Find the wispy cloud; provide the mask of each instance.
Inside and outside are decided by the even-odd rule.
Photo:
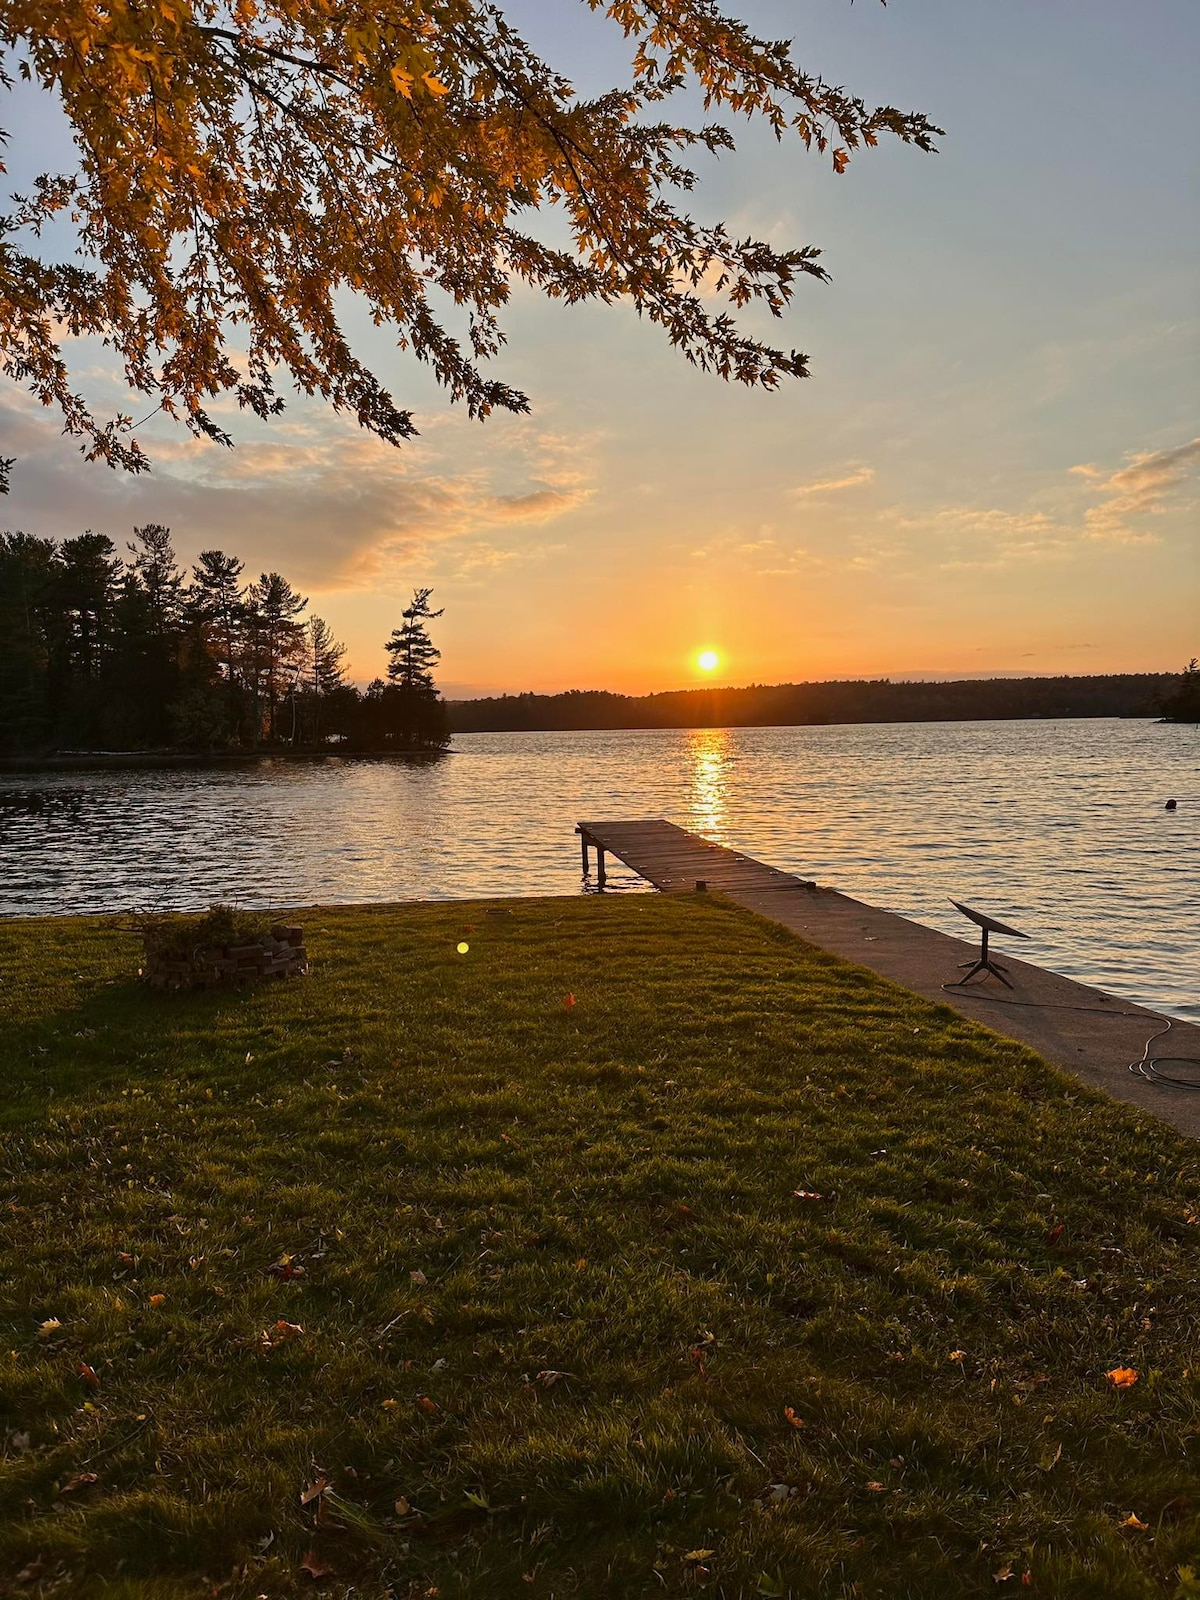
[[[794,487],[790,492],[792,497],[796,499],[833,494],[864,485],[873,481],[876,475],[874,468],[864,465],[850,470],[841,476]]]
[[[1124,467],[1110,471],[1091,463],[1074,466],[1070,472],[1084,480],[1092,491],[1103,496],[1101,502],[1085,511],[1084,524],[1088,538],[1121,543],[1158,543],[1157,536],[1134,525],[1134,519],[1163,514],[1171,500],[1200,466],[1200,437],[1188,442],[1171,448],[1131,455]]]
[[[245,440],[231,451],[177,432],[148,440],[154,471],[137,479],[80,463],[52,423],[19,398],[13,406],[0,399],[0,431],[18,459],[12,500],[2,510],[12,525],[61,536],[90,525],[120,541],[132,526],[147,519],[171,524],[181,552],[216,546],[244,555],[249,566],[282,570],[300,584],[326,591],[405,581],[416,561],[444,572],[469,572],[527,556],[540,545],[532,532],[584,505],[592,497],[592,464],[587,446],[524,422],[508,427],[502,454],[475,455],[469,430],[448,430],[434,445],[422,440],[397,450],[329,413],[291,422],[287,436]]]

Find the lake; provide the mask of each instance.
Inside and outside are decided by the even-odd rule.
[[[946,932],[972,934],[947,897],[978,905],[1034,936],[1019,952],[1032,961],[1176,1015],[1200,1019],[1200,728],[1111,719],[1057,721],[461,735],[443,760],[415,764],[384,760],[264,760],[252,766],[0,773],[0,914],[19,915],[201,907],[217,899],[258,906],[578,892],[581,887],[576,819],[661,817]],[[627,892],[647,887],[613,862],[609,889]]]

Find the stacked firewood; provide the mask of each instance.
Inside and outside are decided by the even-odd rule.
[[[198,948],[185,957],[176,954],[147,953],[141,975],[142,981],[153,987],[171,990],[205,989],[254,981],[262,978],[295,976],[307,972],[308,960],[302,929],[297,926],[275,925],[260,942],[242,945]]]

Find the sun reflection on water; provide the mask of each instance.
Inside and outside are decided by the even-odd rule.
[[[689,825],[693,830],[720,841],[724,838],[731,753],[731,738],[729,729],[687,729],[686,759],[689,784],[688,807]]]

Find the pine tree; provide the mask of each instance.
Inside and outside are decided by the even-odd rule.
[[[247,590],[246,605],[247,631],[243,658],[246,667],[252,710],[252,739],[256,748],[264,726],[269,741],[279,736],[278,716],[280,701],[294,685],[294,680],[302,665],[305,629],[297,619],[308,603],[280,574],[264,574]]]
[[[390,658],[387,670],[389,681],[405,691],[435,692],[432,671],[442,655],[429,638],[425,623],[443,615],[443,610],[432,611],[428,605],[432,590],[427,588],[414,591],[413,601],[402,613],[402,626],[393,632],[385,648]]]
[[[402,613],[402,626],[393,632],[385,648],[390,658],[388,668],[389,689],[384,696],[384,726],[390,742],[405,747],[443,747],[449,740],[445,707],[437,693],[432,671],[442,655],[429,638],[426,623],[443,615],[443,610],[432,611],[429,604],[432,589],[415,590],[411,604]]]
[[[56,739],[93,744],[104,722],[105,702],[101,681],[111,650],[113,615],[124,569],[111,538],[90,531],[61,543],[56,561],[51,629],[49,687],[50,713]]]
[[[192,580],[187,597],[188,606],[206,625],[215,656],[225,678],[231,687],[235,685],[240,634],[245,618],[245,601],[240,581],[245,566],[240,560],[219,550],[201,551],[198,562],[192,567]]]
[[[343,663],[346,646],[334,638],[332,631],[323,619],[314,615],[308,621],[305,643],[307,658],[304,674],[305,701],[304,716],[306,740],[317,743],[321,736],[324,709],[329,699],[345,688]]]
[[[14,751],[33,750],[47,740],[51,732],[48,695],[52,601],[57,553],[53,540],[37,538],[19,532],[0,534],[0,667],[0,748]]]

